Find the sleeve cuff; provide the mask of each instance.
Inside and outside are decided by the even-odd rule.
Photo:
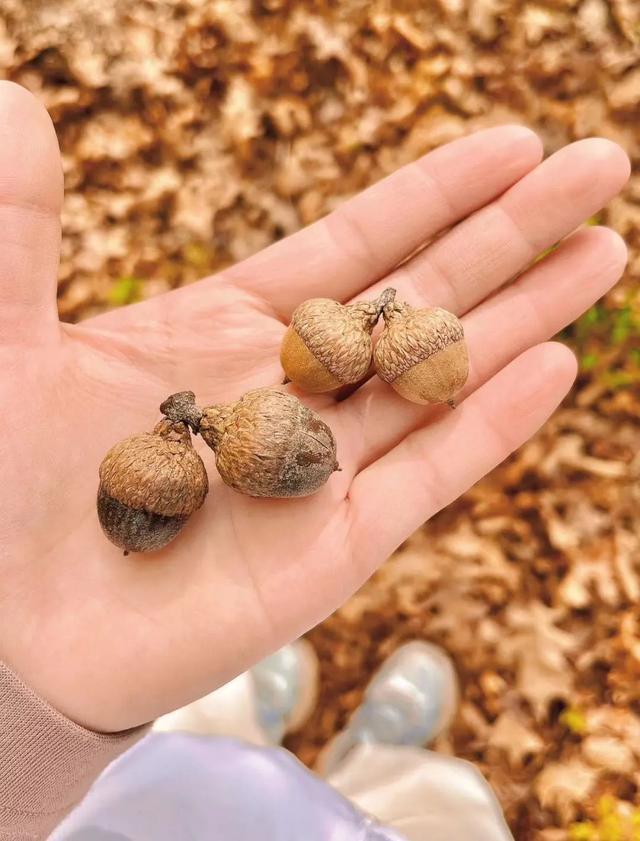
[[[109,763],[139,740],[149,730],[149,725],[114,734],[104,734],[88,730],[69,720],[36,694],[8,667],[0,663],[0,841],[39,841],[47,836],[70,810],[80,801],[98,775]]]

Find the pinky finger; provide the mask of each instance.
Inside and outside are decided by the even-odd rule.
[[[351,488],[353,549],[363,580],[371,574],[380,561],[381,554],[386,557],[426,520],[457,498],[534,434],[553,412],[569,390],[576,374],[576,361],[571,351],[561,344],[551,342],[536,346],[522,354],[470,396],[454,411],[448,412],[432,424],[410,434],[392,450],[357,475]]]

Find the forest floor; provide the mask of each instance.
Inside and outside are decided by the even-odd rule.
[[[437,145],[484,126],[516,120],[538,130],[548,154],[571,140],[599,133],[622,143],[636,166],[640,160],[640,6],[636,0],[334,0],[111,0],[3,0],[0,16],[0,74],[24,84],[43,98],[57,126],[67,186],[58,304],[63,319],[74,320],[179,286],[211,273],[320,217],[351,194]],[[420,637],[440,643],[454,658],[462,682],[462,702],[455,724],[435,747],[476,762],[498,793],[517,841],[627,841],[640,836],[640,654],[640,174],[635,173],[624,195],[590,222],[613,225],[628,241],[631,259],[623,282],[564,335],[579,355],[581,374],[570,398],[536,438],[408,541],[356,596],[309,635],[321,657],[321,701],[311,722],[288,743],[310,765],[322,744],[345,723],[374,668],[402,641]]]

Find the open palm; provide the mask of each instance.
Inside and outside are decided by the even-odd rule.
[[[629,174],[625,153],[607,140],[589,140],[570,145],[542,164],[540,142],[531,131],[514,126],[491,129],[442,147],[354,198],[330,216],[222,274],[152,300],[71,326],[59,324],[55,307],[61,180],[56,140],[47,114],[24,89],[0,82],[0,391],[3,409],[0,541],[0,657],[65,714],[94,729],[115,730],[136,725],[205,693],[312,626],[341,604],[420,523],[459,495],[531,435],[560,402],[575,376],[574,356],[560,344],[542,343],[583,311],[617,280],[625,263],[625,244],[606,228],[575,229],[620,190]],[[331,396],[301,397],[320,412],[336,434],[341,469],[315,497],[292,500],[257,500],[232,492],[216,476],[213,454],[196,439],[212,480],[209,497],[176,540],[160,553],[125,557],[103,537],[95,511],[98,464],[116,440],[154,427],[160,402],[173,391],[193,389],[200,404],[234,401],[249,389],[281,382],[278,348],[291,311],[307,297],[373,298],[386,286],[396,287],[399,300],[444,306],[463,316],[472,370],[461,405],[454,411],[409,405],[375,377],[342,402]],[[539,253],[566,236],[560,248],[534,264]]]

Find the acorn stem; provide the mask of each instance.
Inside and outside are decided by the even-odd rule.
[[[219,404],[203,407],[201,414],[199,430],[205,442],[216,452],[226,428],[227,423],[236,405],[234,402],[229,404]]]
[[[382,311],[383,318],[386,325],[389,325],[396,317],[406,315],[412,308],[407,303],[400,303],[392,299],[386,303]]]
[[[396,290],[393,288],[386,288],[381,294],[375,302],[376,307],[379,318],[384,311],[386,307],[394,302],[396,294]]]
[[[195,394],[191,391],[185,391],[172,394],[166,398],[160,406],[160,411],[165,417],[174,422],[182,422],[189,426],[196,435],[199,431],[200,422],[202,417],[202,413],[195,403]]]

